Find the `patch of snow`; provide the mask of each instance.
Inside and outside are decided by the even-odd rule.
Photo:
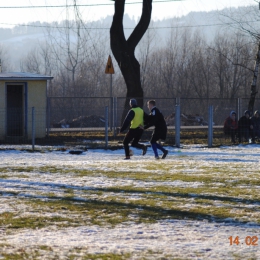
[[[32,148],[28,146],[8,146],[0,145],[0,168],[14,169],[20,167],[19,171],[10,171],[0,173],[0,215],[9,212],[20,212],[21,216],[33,215],[37,216],[38,212],[28,212],[29,206],[25,204],[16,202],[25,198],[38,198],[47,199],[46,194],[51,193],[58,197],[64,196],[64,189],[69,189],[73,191],[74,199],[83,200],[94,198],[96,194],[86,194],[85,191],[94,190],[103,190],[116,186],[131,186],[141,188],[164,186],[175,188],[182,187],[203,188],[204,182],[186,182],[181,180],[169,181],[139,180],[130,178],[132,172],[150,172],[152,176],[160,174],[160,167],[152,171],[148,166],[152,161],[155,165],[166,164],[170,161],[183,168],[180,173],[191,175],[199,175],[201,171],[200,167],[223,167],[231,172],[226,174],[235,185],[236,175],[232,181],[234,168],[238,170],[237,174],[241,174],[241,178],[247,178],[247,173],[258,173],[260,158],[260,145],[242,145],[207,149],[200,146],[185,146],[181,148],[167,147],[169,153],[166,159],[155,161],[152,149],[148,149],[147,155],[141,157],[141,151],[133,148],[134,156],[128,161],[124,161],[124,153],[123,149],[113,151],[107,150],[91,150],[84,152],[80,155],[72,155],[67,152],[57,151],[53,147],[44,147],[37,146],[36,149],[44,149],[43,153],[36,152],[32,153],[20,150]],[[233,218],[225,218],[222,223],[203,221],[177,220],[170,219],[151,224],[136,224],[130,221],[112,228],[92,225],[77,227],[60,228],[54,225],[40,229],[21,229],[15,230],[0,228],[0,243],[12,245],[12,249],[7,247],[3,249],[6,254],[15,248],[25,247],[29,253],[40,246],[47,246],[53,249],[45,252],[44,259],[53,259],[56,254],[63,260],[74,248],[81,248],[81,252],[93,254],[102,253],[133,253],[133,260],[150,252],[157,252],[156,257],[171,255],[176,258],[195,259],[234,259],[234,254],[244,259],[250,258],[260,259],[259,241],[257,246],[248,246],[245,242],[246,236],[256,236],[260,238],[260,223],[251,222],[240,224]],[[119,196],[130,201],[142,199],[142,194],[137,192],[132,195],[126,191],[119,193],[110,192],[109,196]],[[198,194],[190,194],[188,199],[182,199],[180,207],[188,211],[193,208]],[[213,206],[218,207],[230,207],[232,212],[240,212],[239,202],[233,209],[231,203],[213,200]],[[67,174],[59,173],[41,172],[40,167],[46,166],[69,170]],[[259,208],[257,201],[250,201],[240,206],[249,210]],[[47,213],[41,212],[41,216],[51,217],[56,216],[66,216],[66,212],[62,211],[57,213]],[[241,243],[237,245],[230,245],[230,236],[234,237],[239,236]],[[80,176],[75,173],[77,169],[84,169],[92,174]],[[120,172],[120,178],[108,177],[104,173],[111,172]],[[241,189],[251,189],[246,183],[237,187]],[[30,166],[34,169],[29,172],[21,170]],[[178,169],[168,169],[169,174],[178,172]],[[218,187],[224,185],[215,181],[214,186]],[[121,176],[123,172],[128,173],[125,179]],[[105,198],[109,194],[105,193],[98,198]],[[251,221],[246,215],[245,220]],[[205,204],[205,209],[211,205]],[[157,206],[162,202],[159,199]],[[253,188],[259,189],[259,185]],[[175,198],[177,203],[179,198]]]

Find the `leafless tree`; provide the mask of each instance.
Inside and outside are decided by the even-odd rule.
[[[140,61],[140,70],[141,86],[143,90],[144,88],[146,83],[147,77],[147,73],[149,61],[152,53],[155,49],[159,42],[159,39],[156,38],[156,31],[153,29],[149,29],[144,35],[144,36],[141,40],[139,45],[137,47],[137,56]],[[153,23],[154,22],[151,22],[151,27]]]
[[[213,63],[212,58],[208,52],[207,45],[206,41],[203,38],[198,32],[194,37],[192,41],[194,43],[191,45],[190,56],[191,54],[190,73],[190,83],[192,87],[193,91],[193,96],[195,97],[196,96],[200,98],[208,98],[213,95],[211,93],[212,84],[211,86],[212,61]]]
[[[163,60],[163,64],[160,66],[161,70],[160,72],[162,76],[163,84],[164,85],[169,96],[176,97],[180,97],[180,93],[176,93],[179,91],[178,87],[176,83],[177,77],[177,70],[178,56],[181,51],[181,47],[179,43],[180,43],[182,35],[182,30],[178,29],[171,29],[169,37],[166,41],[165,49],[164,51],[160,50]]]
[[[257,84],[258,74],[260,63],[260,25],[258,21],[260,15],[258,6],[256,6],[252,5],[243,10],[243,13],[233,12],[235,13],[223,13],[222,15],[226,18],[233,22],[233,27],[237,28],[243,33],[247,35],[248,35],[254,39],[256,45],[258,46],[255,57],[255,63],[252,71],[253,73],[253,78],[251,83],[251,87],[250,98],[248,105],[248,110],[252,113],[254,109],[254,105],[256,96],[258,92],[257,89]],[[259,1],[258,4],[259,6]]]
[[[140,64],[139,63],[135,56],[135,51],[136,47],[148,28],[151,19],[152,5],[152,0],[143,0],[142,14],[140,20],[135,28],[132,33],[126,41],[126,39],[124,34],[123,21],[125,2],[125,0],[115,0],[115,10],[112,24],[110,30],[110,43],[113,54],[118,64],[124,78],[126,84],[127,90],[127,98],[125,104],[125,108],[127,111],[129,98],[134,97],[139,98],[138,102],[141,107],[143,106],[143,90],[141,84]]]
[[[239,33],[217,35],[214,42],[209,46],[209,54],[213,59],[213,78],[217,87],[215,90],[219,91],[219,96],[225,98],[233,98],[242,94],[241,91],[245,89],[245,84],[249,84],[248,80],[250,77],[250,73],[252,73],[252,62],[253,58],[252,53],[255,49],[253,44],[245,37]],[[247,94],[248,92],[243,93]]]
[[[6,46],[2,44],[0,44],[0,52],[1,68],[2,72],[6,72],[11,70],[12,68],[12,66],[10,60],[8,48]]]

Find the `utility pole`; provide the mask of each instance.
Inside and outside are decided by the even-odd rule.
[[[113,111],[113,99],[112,82],[112,76],[115,72],[114,73],[114,69],[112,61],[111,56],[109,55],[105,71],[105,74],[110,74],[110,118],[109,122],[111,131],[113,126],[112,127]]]

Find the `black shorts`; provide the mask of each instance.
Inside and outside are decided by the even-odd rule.
[[[150,142],[150,143],[154,143],[161,139],[161,140],[165,140],[166,139],[167,131],[168,130],[162,130],[160,131],[155,129],[155,130],[152,135]]]
[[[129,129],[129,130],[126,135],[123,142],[124,144],[128,144],[129,143],[133,140],[132,145],[134,145],[138,143],[141,138],[142,135],[144,130],[140,128],[135,128],[137,129]]]

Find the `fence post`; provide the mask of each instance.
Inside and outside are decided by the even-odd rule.
[[[113,97],[110,97],[110,101],[109,104],[110,102],[109,111],[110,109],[109,113],[110,111],[109,116],[109,127],[111,132],[113,129]]]
[[[212,147],[213,141],[213,107],[212,105],[208,107],[208,146],[209,148]]]
[[[117,121],[117,98],[115,97],[113,97],[113,134],[114,138],[116,135],[117,122],[116,124]]]
[[[114,74],[110,74],[110,111],[111,109],[110,114],[110,118],[109,122],[110,126],[110,131],[112,131],[113,127],[112,123],[113,117],[113,79],[112,75]]]
[[[47,97],[47,137],[49,137],[50,127],[50,99],[51,98]]]
[[[34,151],[35,145],[35,109],[36,108],[32,107],[32,151]]]
[[[176,97],[175,99],[176,105],[180,105],[180,97]]]
[[[108,113],[109,109],[108,111],[108,106],[106,106],[105,109],[105,147],[107,150],[108,146],[108,120],[109,116]]]
[[[237,100],[237,119],[241,118],[240,117],[241,105],[241,100],[239,97]]]
[[[180,105],[176,105],[175,108],[175,143],[176,147],[178,147],[179,149],[180,145]]]

